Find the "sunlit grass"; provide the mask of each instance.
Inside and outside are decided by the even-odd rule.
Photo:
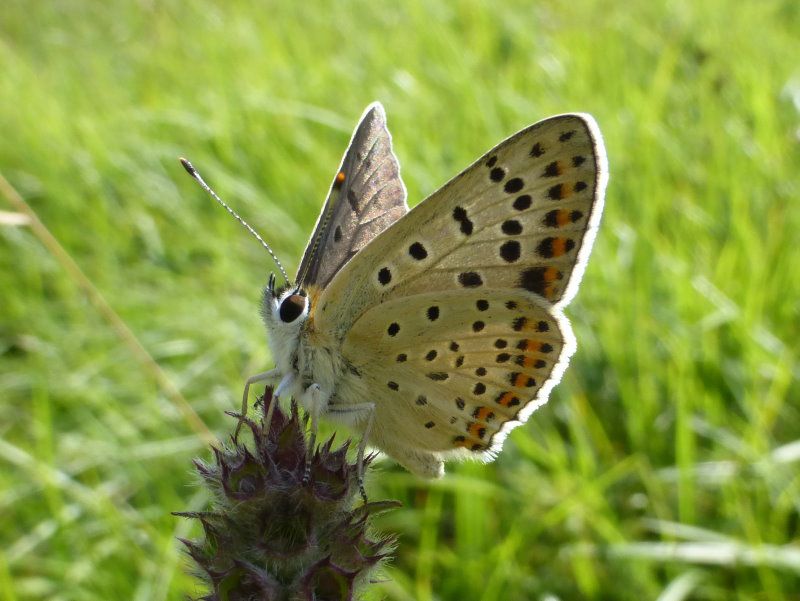
[[[185,154],[294,269],[351,130],[366,103],[383,101],[412,205],[501,138],[543,117],[576,109],[594,114],[606,137],[611,173],[604,222],[580,293],[569,309],[580,347],[552,401],[512,436],[495,464],[451,466],[446,479],[427,485],[385,461],[367,485],[379,496],[403,499],[405,508],[386,516],[380,527],[402,535],[390,582],[377,585],[388,599],[657,599],[794,599],[800,589],[800,395],[797,341],[800,337],[800,152],[799,12],[794,2],[486,3],[83,3],[10,0],[0,18],[0,168],[179,392],[218,436],[224,436],[245,377],[270,366],[257,305],[271,265],[260,247],[193,185],[176,160]],[[205,507],[189,460],[208,451],[169,392],[54,253],[19,218],[0,221],[0,599],[182,599],[201,590],[186,570],[175,537],[194,534],[169,512]],[[4,198],[0,211],[18,212]]]

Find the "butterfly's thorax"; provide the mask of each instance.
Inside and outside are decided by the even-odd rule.
[[[361,378],[357,367],[347,360],[341,351],[342,340],[332,332],[320,330],[315,327],[314,308],[312,304],[309,316],[302,329],[296,353],[296,366],[298,375],[305,386],[314,383],[319,384],[328,399],[328,408],[333,410],[335,406],[356,404],[369,401],[367,389]],[[352,426],[360,421],[356,415],[335,415],[335,409],[332,418]]]
[[[263,313],[268,335],[268,343],[276,365],[282,376],[293,376],[291,386],[286,392],[288,396],[293,396],[303,404],[303,393],[312,383],[319,386],[326,400],[325,406],[317,408],[325,413],[330,403],[335,403],[337,398],[346,398],[350,402],[357,402],[362,398],[366,398],[366,392],[356,376],[357,369],[345,359],[341,352],[342,339],[331,332],[318,329],[315,324],[316,294],[308,294],[304,310],[294,319],[287,323],[281,316],[281,305],[287,298],[288,293],[274,295],[268,291],[265,295]]]
[[[338,348],[340,344],[324,333],[317,331],[314,327],[314,321],[311,317],[305,323],[299,339],[296,365],[298,373],[306,385],[316,382],[327,392],[333,392],[337,380],[343,369],[342,358]]]

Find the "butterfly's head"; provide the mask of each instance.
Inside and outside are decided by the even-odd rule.
[[[275,275],[271,274],[264,292],[264,298],[262,308],[262,312],[269,334],[269,343],[276,361],[280,362],[281,358],[289,362],[296,349],[300,335],[300,331],[308,316],[309,304],[308,296],[302,288],[287,283],[283,286],[275,287]]]

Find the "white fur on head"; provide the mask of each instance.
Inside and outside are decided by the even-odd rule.
[[[308,297],[303,292],[291,287],[275,290],[273,286],[268,285],[264,291],[262,309],[262,314],[268,334],[268,343],[277,367],[285,374],[293,368],[294,360],[302,328],[308,316],[309,308]]]

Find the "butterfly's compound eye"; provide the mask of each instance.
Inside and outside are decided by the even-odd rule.
[[[279,310],[279,315],[282,322],[286,323],[290,323],[296,320],[304,311],[306,304],[306,298],[298,294],[292,294],[284,299],[281,304]]]

